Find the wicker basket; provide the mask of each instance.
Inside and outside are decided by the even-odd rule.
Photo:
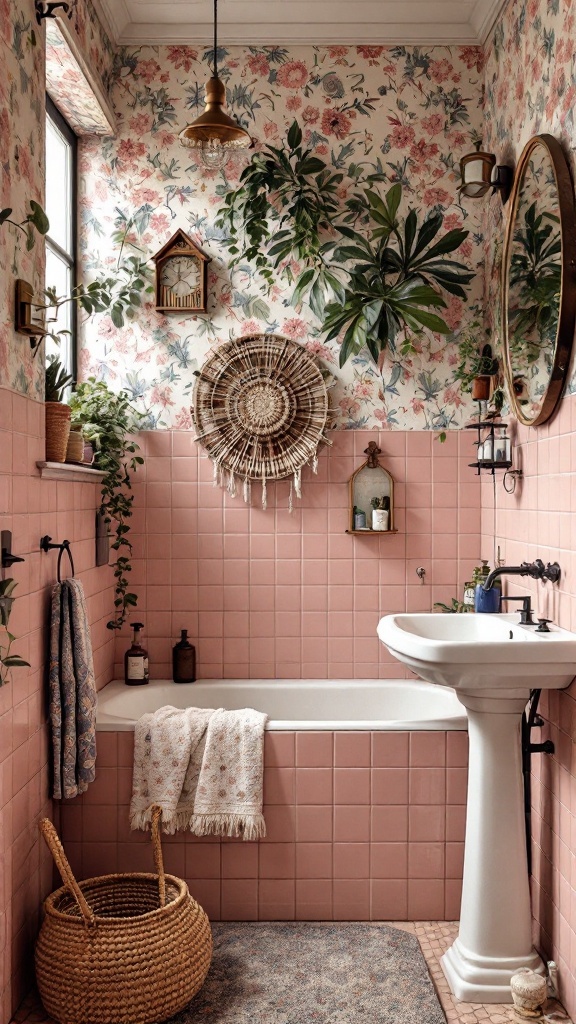
[[[136,873],[101,876],[77,883],[53,825],[48,819],[41,820],[40,827],[65,884],[45,900],[45,916],[36,947],[35,961],[37,982],[42,1001],[48,1014],[61,1024],[157,1024],[182,1010],[202,986],[210,965],[212,953],[212,935],[207,915],[193,899],[184,880],[164,873],[159,832],[161,809],[156,807],[152,822],[152,840],[157,874]]]
[[[46,443],[46,460],[63,463],[66,459],[66,454],[71,422],[71,410],[68,405],[57,402],[45,402]]]

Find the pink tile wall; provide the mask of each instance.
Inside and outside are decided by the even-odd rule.
[[[331,732],[277,733],[265,734],[264,812],[267,825],[267,838],[258,843],[195,837],[186,832],[163,838],[166,869],[186,879],[191,890],[213,920],[391,920],[456,919],[459,913],[466,798],[467,736],[465,732],[395,733]],[[61,833],[74,870],[83,877],[104,872],[152,869],[148,834],[129,830],[128,807],[132,789],[133,733],[100,733],[98,779],[83,798],[62,803]]]
[[[270,487],[267,512],[259,506],[259,486],[255,486],[252,508],[213,485],[213,466],[194,442],[191,432],[148,432],[139,437],[147,461],[136,486],[134,583],[139,595],[138,617],[144,620],[153,676],[165,677],[171,674],[171,647],[184,627],[196,641],[200,677],[348,678],[400,677],[404,671],[376,639],[376,624],[383,613],[402,610],[430,611],[434,602],[462,595],[462,587],[479,555],[479,482],[469,467],[473,451],[469,435],[451,432],[443,445],[429,432],[394,432],[340,431],[331,433],[332,447],[321,452],[317,477],[305,470],[302,501],[289,514],[287,481]],[[396,534],[366,538],[348,535],[348,479],[364,458],[368,441],[376,439],[383,452],[382,461],[396,480]],[[121,675],[127,630],[117,643],[116,674]],[[427,572],[422,586],[415,569],[422,564]]]
[[[528,428],[518,425],[514,432],[516,443],[515,464],[523,469],[523,478],[514,495],[507,495],[498,480],[495,513],[491,480],[485,479],[482,486],[483,554],[493,560],[494,523],[496,539],[506,564],[514,564],[540,557],[545,561],[559,561],[563,575],[557,586],[522,579],[516,583],[511,579],[507,586],[508,592],[520,594],[531,593],[537,613],[568,629],[576,630],[576,396],[570,396],[561,401],[560,411],[550,423],[538,428]],[[576,682],[566,690],[543,695],[540,707],[547,723],[535,739],[553,738],[556,749],[554,756],[536,755],[533,759],[533,875],[532,884],[535,939],[537,946],[559,964],[562,1000],[572,1017],[576,1017]]]
[[[94,569],[94,515],[98,500],[97,484],[61,483],[41,480],[35,462],[44,457],[43,405],[0,388],[0,529],[12,529],[14,552],[26,558],[8,571],[19,583],[9,629],[19,637],[13,649],[31,663],[31,669],[14,669],[11,682],[0,690],[0,998],[0,1020],[7,1022],[28,987],[32,964],[31,947],[39,922],[41,899],[52,887],[52,864],[39,842],[37,826],[40,817],[51,812],[48,769],[49,748],[44,698],[50,585],[55,581],[57,555],[40,553],[39,538],[48,532],[55,540],[69,538],[72,544],[76,569],[87,593],[96,671],[100,686],[111,679],[113,638],[105,626],[113,604],[110,569]]]

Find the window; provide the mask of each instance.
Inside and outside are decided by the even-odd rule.
[[[76,283],[76,191],[77,169],[77,141],[74,133],[51,100],[47,96],[46,147],[46,199],[45,204],[50,226],[46,241],[46,286],[55,288],[58,296],[69,296]],[[65,330],[71,333],[62,335],[59,346],[49,337],[46,341],[46,355],[56,354],[68,372],[76,376],[76,307],[74,303],[68,303],[61,307],[57,321],[50,325],[55,332]]]

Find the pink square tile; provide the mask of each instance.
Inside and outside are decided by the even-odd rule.
[[[444,879],[445,856],[444,843],[438,843],[428,842],[422,843],[410,842],[408,849],[408,872],[410,878]]]
[[[278,879],[295,877],[295,848],[293,843],[267,843],[261,845],[259,851],[259,875],[261,879],[268,878]]]
[[[462,884],[461,880],[455,879],[446,879],[445,884],[445,904],[444,919],[447,921],[455,921],[459,920],[460,916],[462,889]]]
[[[466,804],[446,804],[446,841],[463,841],[465,836],[466,808]]]
[[[383,843],[371,843],[371,878],[406,878],[408,874],[408,843],[383,842]]]
[[[448,842],[446,845],[445,855],[446,859],[446,878],[461,879],[463,872],[464,846],[464,842]]]
[[[333,920],[356,920],[361,921],[370,919],[370,884],[368,879],[333,879]]]
[[[265,735],[264,752],[264,762],[266,767],[294,767],[295,761],[295,734],[291,732],[282,732],[266,731]]]
[[[296,835],[298,842],[331,842],[333,833],[333,809],[331,805],[301,805],[296,807]]]
[[[397,805],[391,806],[372,806],[371,811],[371,842],[406,842],[408,838],[408,807]]]
[[[331,843],[297,842],[296,847],[296,877],[300,879],[327,878],[332,878],[332,861],[333,849]]]
[[[234,879],[243,878],[256,878],[258,874],[258,845],[253,843],[231,843],[223,842],[221,846],[221,864],[222,878]]]
[[[446,783],[445,770],[441,768],[410,768],[409,795],[410,804],[444,804],[446,797]],[[459,769],[451,769],[454,771]]]
[[[453,730],[446,733],[446,764],[450,767],[467,767],[468,763],[468,735],[467,731],[459,731]]]
[[[370,838],[370,806],[336,806],[334,810],[334,841],[339,842],[367,842]]]
[[[295,841],[296,836],[296,809],[292,806],[270,805],[264,807],[264,815],[266,826],[266,837],[261,841],[266,842],[286,843]]]
[[[467,768],[446,768],[446,804],[465,804],[467,797]]]
[[[296,920],[308,920],[323,921],[332,919],[332,879],[296,879]]]
[[[407,917],[408,895],[408,884],[406,878],[396,879],[371,879],[371,911],[370,916],[372,921],[405,921]]]
[[[189,879],[209,879],[214,878],[221,879],[221,844],[213,842],[201,843],[189,841],[185,845],[185,877]],[[193,885],[190,890],[193,891]]]
[[[233,920],[246,921],[258,919],[258,883],[256,879],[231,880],[223,879],[221,885],[221,920]]]
[[[415,921],[428,921],[441,920],[444,912],[444,880],[411,878],[408,882],[408,920]]]
[[[409,732],[374,732],[372,736],[372,767],[377,768],[386,768],[407,767],[409,762]]]
[[[442,810],[436,805],[429,806],[425,805],[417,805],[409,807],[409,837],[411,843],[421,843],[437,841],[444,841],[445,835],[445,816]]]
[[[267,804],[286,804],[290,805],[294,804],[295,796],[295,771],[293,768],[283,767],[278,768],[272,767],[267,767],[264,776],[264,802]]]
[[[368,878],[370,873],[370,843],[339,843],[335,842],[333,846],[333,866],[334,878],[343,879],[349,879]]]
[[[368,805],[370,801],[370,768],[335,768],[334,773],[334,803],[339,804],[361,804]]]
[[[399,804],[404,805],[408,804],[408,769],[395,768],[372,769],[372,804]]]
[[[446,732],[435,732],[419,731],[410,733],[410,766],[419,768],[436,767],[444,767],[446,756]]]
[[[319,804],[332,805],[332,770],[321,768],[297,768],[296,773],[296,801],[297,805],[306,804]]]
[[[334,763],[336,767],[343,768],[347,767],[356,768],[370,767],[371,736],[369,732],[337,732],[334,734],[335,758]]]
[[[295,885],[293,880],[280,880],[276,879],[272,881],[261,880],[259,884],[259,921],[266,921],[293,920],[295,916]]]
[[[296,737],[296,764],[298,768],[332,768],[332,752],[334,736],[333,732],[297,732]]]

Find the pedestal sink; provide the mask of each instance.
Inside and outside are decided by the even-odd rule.
[[[551,625],[549,633],[535,632],[535,627],[518,625],[515,614],[395,614],[380,619],[377,634],[390,652],[421,678],[432,683],[453,687],[467,711],[469,726],[469,774],[462,902],[459,935],[442,959],[442,967],[456,998],[470,1002],[511,1002],[510,976],[522,966],[543,972],[542,962],[532,944],[530,899],[525,840],[521,746],[521,716],[532,688],[564,688],[576,674],[576,635]]]

